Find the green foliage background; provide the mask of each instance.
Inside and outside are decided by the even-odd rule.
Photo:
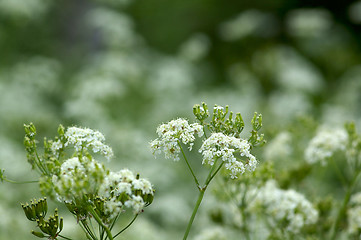
[[[189,187],[192,179],[184,173],[187,167],[160,158],[154,159],[147,144],[156,137],[155,130],[159,124],[177,117],[192,117],[192,105],[204,101],[210,106],[214,104],[229,105],[233,111],[242,113],[246,123],[251,120],[254,110],[263,114],[264,133],[270,142],[281,131],[290,131],[298,147],[285,166],[291,166],[303,161],[303,148],[311,138],[318,125],[329,124],[342,127],[345,120],[354,120],[360,129],[361,103],[361,63],[360,46],[361,2],[300,1],[294,0],[257,1],[175,0],[65,0],[55,1],[33,0],[0,0],[0,168],[6,169],[5,173],[10,179],[27,180],[35,178],[35,173],[31,173],[22,144],[24,123],[35,122],[39,136],[55,136],[58,124],[89,127],[103,132],[117,157],[108,165],[115,169],[130,168],[150,180],[157,190],[154,202],[122,239],[179,239],[187,221],[196,194]],[[31,239],[29,232],[33,227],[24,217],[19,203],[40,196],[36,186],[10,185],[6,183],[0,185],[0,239]],[[336,181],[332,175],[327,182],[316,181],[326,193]],[[67,218],[67,232],[72,233],[76,227],[75,219]],[[293,187],[312,193],[307,182]],[[196,235],[204,226],[199,223],[193,230]],[[200,159],[193,164],[201,172]],[[263,162],[261,150],[258,159]]]

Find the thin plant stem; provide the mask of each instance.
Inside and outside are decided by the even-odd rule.
[[[20,182],[12,180],[5,178],[4,177],[3,181],[14,184],[24,184],[33,183],[37,183],[40,182],[36,180],[32,181],[20,181]]]
[[[203,126],[203,131],[205,139],[207,139],[208,138],[205,130],[206,126]]]
[[[89,228],[89,227],[86,222],[86,220],[82,220],[81,223],[81,225],[80,225],[88,238],[89,239],[97,240],[97,237],[93,234]]]
[[[94,210],[92,206],[89,206],[88,209],[89,211],[97,222],[98,224],[102,226],[107,234],[107,237],[110,239],[108,240],[113,240],[113,238],[111,232],[107,226],[105,225],[104,224],[98,215]]]
[[[98,225],[98,231],[100,240],[103,240],[104,234],[104,232],[103,227],[102,229],[100,225]]]
[[[194,209],[190,219],[188,223],[187,228],[184,235],[183,240],[186,240],[190,231],[192,225],[196,214],[203,198],[204,194],[206,189],[202,188],[203,189],[199,189],[199,195]]]
[[[115,238],[120,234],[126,230],[128,228],[129,228],[136,219],[138,215],[139,214],[136,214],[130,223],[124,228],[119,232],[118,233],[114,235],[114,239]]]
[[[206,190],[211,181],[218,172],[223,164],[223,162],[222,162],[214,173],[213,172],[216,167],[218,158],[217,158],[214,163],[210,171],[203,187],[201,188],[198,187],[199,193],[197,201],[192,213],[191,217],[189,221],[184,235],[183,240],[186,240],[188,236],[194,220],[201,203],[204,196]]]
[[[111,225],[110,225],[109,229],[112,230],[115,224],[118,219],[120,214],[118,213],[116,217],[114,219]]]
[[[207,187],[211,181],[219,171],[223,165],[224,163],[223,161],[218,167],[216,171],[212,174],[205,184]],[[214,166],[216,164],[215,162]]]
[[[200,186],[199,182],[192,169],[186,157],[182,147],[179,141],[178,140],[178,144],[180,148],[184,159],[193,177],[198,189],[200,188]]]
[[[330,233],[330,240],[335,240],[337,235],[337,229],[344,215],[347,208],[347,204],[348,204],[352,194],[353,189],[357,182],[358,176],[359,178],[360,171],[357,171],[354,175],[347,189],[341,208],[340,208],[336,219],[333,225],[332,226]]]
[[[207,177],[204,185],[203,188],[206,188],[207,187],[209,183],[212,179],[213,178],[212,175],[213,172],[216,167],[218,159],[217,157],[213,164],[211,169],[210,169],[209,173]],[[216,172],[218,172],[217,170]]]
[[[64,239],[71,240],[73,239],[66,237],[59,234],[58,236]]]

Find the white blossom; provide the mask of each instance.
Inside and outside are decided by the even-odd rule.
[[[137,196],[133,195],[131,199],[127,201],[126,201],[124,205],[129,208],[132,208],[134,213],[136,214],[141,212],[143,209],[145,204],[143,200],[140,196]]]
[[[153,195],[154,191],[152,185],[148,180],[141,178],[135,176],[129,169],[124,169],[117,172],[110,172],[105,178],[102,185],[99,188],[98,195],[106,199],[105,206],[105,212],[110,215],[110,219],[115,217],[125,209],[123,207],[132,208],[134,213],[136,214],[140,213],[143,209],[145,205],[143,198],[137,191],[140,190],[143,195]]]
[[[101,132],[92,130],[88,128],[70,127],[66,130],[65,135],[66,140],[64,147],[71,145],[73,145],[76,151],[80,152],[84,149],[90,150],[95,153],[99,153],[105,156],[109,160],[113,156],[113,152],[111,148],[104,143],[105,138]],[[58,151],[62,146],[60,140],[54,142],[51,148],[53,152]]]
[[[257,163],[256,159],[250,152],[250,144],[245,140],[238,138],[230,136],[225,135],[222,133],[212,133],[210,137],[204,141],[199,151],[203,156],[203,160],[202,164],[208,164],[212,166],[217,158],[225,162],[225,166],[230,172],[231,178],[237,178],[237,175],[244,173],[246,169],[249,171],[254,171],[256,167]],[[239,157],[246,158],[243,163],[235,154],[239,154]]]
[[[346,149],[346,145],[348,138],[347,132],[343,129],[328,129],[324,128],[319,130],[317,134],[310,142],[308,146],[305,151],[305,159],[308,163],[313,164],[319,162],[324,165],[326,164],[326,159],[330,157],[337,151],[343,151]]]
[[[255,198],[255,199],[251,204],[251,208],[253,208],[261,206],[270,217],[274,224],[280,223],[286,221],[286,230],[295,233],[299,233],[303,226],[316,223],[318,216],[318,212],[306,198],[301,194],[293,190],[284,190],[277,188],[275,180],[269,180],[264,187],[258,189],[258,193]]]
[[[97,188],[102,181],[105,174],[104,167],[99,163],[94,160],[89,159],[84,157],[81,160],[77,157],[66,160],[61,166],[59,175],[53,175],[52,180],[57,197],[59,201],[64,201],[68,202],[77,197],[82,195],[91,193],[95,194],[97,192]]]
[[[184,144],[189,145],[189,150],[191,150],[194,143],[196,133],[200,137],[204,135],[203,128],[201,125],[197,123],[189,124],[186,119],[179,118],[166,123],[159,126],[156,131],[159,137],[150,143],[153,154],[158,154],[163,151],[165,155],[165,158],[170,158],[178,162],[179,158],[178,154],[182,151],[179,145],[180,141]]]

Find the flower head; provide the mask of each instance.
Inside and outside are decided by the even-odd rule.
[[[179,145],[182,141],[183,144],[189,144],[189,150],[191,150],[194,143],[196,133],[199,137],[203,136],[203,127],[197,123],[189,124],[186,119],[178,118],[180,119],[173,120],[165,124],[160,125],[157,129],[157,133],[159,137],[150,143],[152,148],[153,154],[159,153],[163,151],[166,158],[170,158],[178,162],[179,158],[178,154],[182,151],[181,150]]]
[[[238,138],[230,136],[225,135],[222,133],[212,133],[210,137],[205,140],[199,151],[203,156],[203,164],[213,165],[215,160],[218,158],[225,162],[225,166],[230,172],[231,178],[237,178],[237,175],[244,173],[246,169],[250,171],[254,171],[256,167],[257,163],[256,159],[250,152],[250,144],[245,140]],[[246,159],[243,163],[240,158],[236,157],[236,153],[240,157],[245,157]]]
[[[92,159],[91,160],[85,157],[79,159],[78,157],[74,157],[67,160],[62,164],[60,169],[60,173],[52,176],[52,182],[59,201],[69,202],[76,198],[80,198],[86,194],[96,194],[97,189],[102,182],[106,173],[104,166]]]
[[[113,155],[113,151],[109,146],[105,144],[105,138],[103,134],[98,131],[93,130],[88,128],[70,127],[66,130],[64,136],[66,140],[64,147],[71,145],[73,146],[77,152],[81,152],[85,150],[91,151],[95,153],[99,153],[105,156],[109,161]],[[57,141],[52,144],[52,150],[55,152],[61,148],[62,148],[62,144],[60,140]]]
[[[115,217],[120,213],[125,210],[124,207],[132,208],[134,213],[136,214],[140,213],[147,204],[149,204],[149,199],[152,199],[154,194],[154,190],[151,183],[147,180],[134,175],[129,169],[124,169],[117,172],[110,172],[105,178],[103,183],[100,187],[98,193],[102,198],[106,199],[104,206],[105,206],[105,213],[109,215],[111,219]]]
[[[326,164],[326,159],[332,156],[335,152],[340,150],[342,151],[346,149],[347,139],[348,141],[348,136],[346,131],[342,129],[320,129],[317,134],[310,142],[305,152],[305,158],[307,162],[311,164],[319,162],[324,165]]]
[[[259,189],[254,202],[252,202],[251,207],[260,206],[264,208],[266,213],[270,216],[274,223],[286,223],[286,230],[295,233],[299,233],[303,226],[310,224],[314,224],[318,218],[318,212],[306,198],[301,194],[293,190],[283,190],[278,188],[275,181],[269,180],[264,187]]]

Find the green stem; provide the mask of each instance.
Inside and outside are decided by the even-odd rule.
[[[81,222],[83,226],[83,230],[85,229],[86,234],[92,238],[90,239],[96,240],[97,240],[97,239],[96,235],[92,232],[87,223],[86,220],[85,220],[81,221]]]
[[[124,228],[119,232],[118,233],[114,235],[114,239],[115,238],[120,234],[126,230],[128,228],[129,228],[136,219],[138,215],[139,214],[136,214],[130,223]]]
[[[3,181],[14,184],[24,184],[31,183],[35,183],[40,182],[35,180],[33,181],[23,181],[19,182],[15,181],[5,178],[4,177]]]
[[[38,154],[36,148],[35,151],[36,159],[37,159],[36,163],[38,166],[39,170],[41,170],[41,171],[44,175],[48,176],[50,175],[47,171],[47,170],[43,164]]]
[[[211,181],[219,171],[223,165],[224,164],[223,160],[222,162],[218,167],[216,171],[211,175],[208,175],[211,177],[207,178],[206,184],[205,182],[205,186],[208,186]],[[213,167],[212,168],[210,173],[212,173],[215,167],[214,166],[216,165],[217,161],[218,160],[216,160]]]
[[[73,240],[70,238],[68,238],[59,234],[58,236],[65,239],[69,240]]]
[[[194,220],[200,205],[204,196],[206,190],[211,181],[218,172],[222,166],[223,165],[223,161],[218,167],[217,169],[213,174],[213,172],[216,167],[217,162],[218,158],[217,158],[214,163],[211,169],[205,182],[204,187],[200,188],[198,186],[199,194],[199,195],[195,206],[192,213],[191,217],[189,221],[184,235],[183,240],[186,240],[188,236]]]
[[[340,223],[346,212],[347,208],[347,206],[351,197],[353,189],[357,182],[357,179],[359,175],[360,171],[359,171],[354,174],[353,178],[350,183],[347,189],[341,208],[340,208],[336,219],[331,229],[330,234],[330,240],[335,240],[337,235],[337,228],[338,228]]]
[[[203,131],[205,139],[207,139],[208,138],[205,130],[206,126],[203,126]]]
[[[196,204],[190,219],[188,223],[187,228],[184,235],[183,240],[186,240],[190,231],[191,228],[196,214],[203,198],[204,194],[206,189],[204,188],[203,188],[198,191],[200,191],[199,194]]]
[[[89,206],[88,209],[89,211],[97,222],[97,223],[103,227],[107,234],[107,237],[110,239],[108,240],[113,240],[112,234],[111,233],[108,227],[105,225],[104,224],[100,218],[94,210],[92,206]]]
[[[198,189],[200,188],[200,186],[199,182],[194,173],[186,157],[182,147],[179,141],[178,140],[178,144],[181,150],[183,157],[184,158],[189,169],[193,177]]]
[[[97,240],[96,236],[92,233],[88,226],[86,222],[86,220],[82,220],[81,223],[81,225],[80,225],[85,233],[88,239]]]

